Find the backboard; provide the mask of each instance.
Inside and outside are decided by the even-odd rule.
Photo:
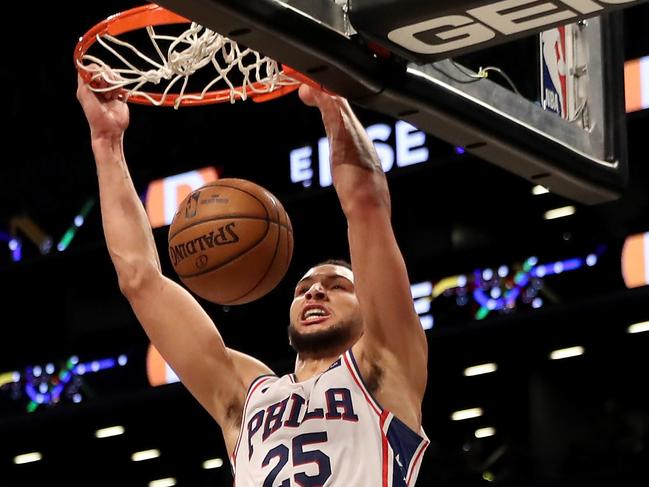
[[[163,0],[157,3],[304,73],[328,89],[348,98],[354,104],[409,122],[423,130],[556,193],[587,205],[617,199],[627,184],[626,139],[623,62],[620,10],[640,3],[644,0],[569,0],[557,1],[513,0],[494,1],[462,0],[434,2],[419,0],[395,0],[378,2],[370,0],[256,0],[250,3],[233,0]],[[462,65],[454,58],[533,35],[542,46],[528,56],[538,57],[541,74],[539,96],[531,100]],[[580,117],[561,117],[553,105],[553,96],[542,81],[551,79],[546,70],[554,64],[555,77],[588,77],[588,83],[577,83],[577,97],[583,100],[582,106],[573,107]],[[543,54],[542,33],[569,23],[578,36],[570,65],[561,57],[548,64]],[[551,48],[564,47],[556,35]],[[561,81],[553,90],[567,90]]]

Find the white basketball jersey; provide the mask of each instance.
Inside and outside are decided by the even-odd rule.
[[[365,386],[352,352],[347,350],[327,371],[298,384],[294,375],[258,377],[251,385],[246,398],[240,436],[231,459],[235,478],[234,487],[414,487],[424,451],[430,442],[422,429],[418,435],[375,401]]]

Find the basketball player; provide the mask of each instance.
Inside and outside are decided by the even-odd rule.
[[[119,279],[120,287],[150,339],[192,394],[220,425],[232,464],[236,487],[386,487],[414,485],[428,440],[422,430],[421,407],[427,380],[427,342],[412,301],[406,269],[391,227],[391,205],[387,183],[373,145],[346,100],[302,85],[298,94],[305,104],[319,108],[331,146],[331,160],[334,185],[347,221],[352,268],[336,261],[311,267],[297,284],[290,312],[289,340],[298,353],[294,374],[278,377],[260,361],[226,346],[209,316],[187,290],[161,274],[158,256],[147,216],[132,183],[124,156],[123,137],[129,123],[129,107],[113,93],[97,95],[79,79],[77,95],[88,120],[99,183],[102,217],[107,246]]]

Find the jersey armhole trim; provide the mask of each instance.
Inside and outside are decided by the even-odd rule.
[[[371,407],[379,416],[379,425],[382,435],[383,459],[383,470],[382,474],[385,485],[391,485],[387,483],[392,481],[392,456],[394,445],[392,445],[388,438],[388,430],[392,423],[406,429],[413,435],[419,438],[420,441],[408,466],[405,478],[406,485],[410,486],[413,479],[417,477],[419,469],[424,453],[430,442],[422,426],[418,432],[413,430],[404,423],[390,411],[384,409],[369,390],[366,385],[351,349],[348,349],[343,356],[344,361],[352,377],[361,390],[364,396]]]
[[[242,417],[239,434],[233,451],[230,458],[233,474],[236,472],[236,458],[241,439],[243,435],[244,425],[249,400],[254,392],[264,383],[271,378],[278,378],[277,374],[262,374],[254,379],[249,386],[247,391],[243,409],[242,412]]]
[[[367,387],[361,373],[352,351],[351,348],[344,353],[343,358],[344,362],[352,377],[361,390],[366,400],[369,404],[374,412],[380,417],[384,410],[384,409],[374,397]]]

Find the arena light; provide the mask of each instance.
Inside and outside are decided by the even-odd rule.
[[[179,205],[190,192],[218,179],[219,176],[217,170],[213,167],[206,167],[204,168],[171,176],[151,182],[148,187],[145,199],[145,206],[152,228],[162,227],[170,224]]]
[[[430,330],[433,328],[434,324],[434,318],[431,314],[427,315],[420,316],[420,321],[421,325],[424,330]]]
[[[22,241],[17,238],[13,238],[9,241],[8,246],[12,254],[12,261],[16,262],[20,261],[22,257]]]
[[[171,487],[175,485],[176,485],[176,479],[172,477],[167,477],[169,478],[164,478],[151,481],[148,485],[150,487]]]
[[[14,464],[24,464],[31,463],[42,460],[42,454],[39,452],[30,452],[23,454],[18,455],[13,459]]]
[[[411,294],[414,301],[415,309],[420,318],[421,325],[424,330],[429,330],[433,328],[434,322],[434,318],[430,313],[431,309],[433,285],[431,281],[423,281],[425,282],[416,283],[411,285]]]
[[[580,346],[576,346],[567,348],[555,350],[550,353],[550,360],[557,360],[579,356],[584,354],[584,348]]]
[[[178,377],[156,348],[150,343],[147,351],[146,362],[146,372],[150,385],[154,387],[166,384],[180,382]]]
[[[474,436],[477,438],[484,438],[492,436],[496,435],[495,434],[495,428],[491,427],[485,427],[483,428],[478,429],[474,432]]]
[[[545,212],[543,217],[547,220],[551,220],[569,216],[573,215],[576,211],[576,208],[573,206],[566,206],[564,207],[556,208]]]
[[[48,235],[28,216],[14,216],[10,221],[10,233],[13,235],[17,235],[19,230],[32,242],[37,246],[41,254],[46,254],[50,252],[53,242],[52,237]]]
[[[541,185],[537,185],[532,188],[532,194],[535,195],[541,195],[549,193],[549,189]]]
[[[628,327],[628,333],[633,334],[645,332],[649,331],[649,321],[644,321],[646,322],[641,322],[633,324]]]
[[[0,373],[0,387],[4,386],[5,384],[9,384],[19,382],[20,380],[20,373],[16,371],[9,371],[11,372]]]
[[[495,372],[497,369],[497,363],[485,363],[478,365],[469,367],[464,370],[464,376],[468,377],[486,374]]]
[[[482,416],[483,412],[482,408],[468,408],[470,409],[459,410],[452,413],[451,418],[454,421],[459,421],[463,420],[470,419]]]
[[[649,55],[641,58],[636,59],[625,62],[624,77],[625,75],[625,94],[626,112],[628,113],[649,108]]]
[[[100,439],[105,438],[116,436],[124,434],[125,431],[123,426],[118,425],[116,426],[108,427],[100,429],[95,432],[95,437]]]
[[[156,458],[160,456],[160,451],[156,449],[146,450],[140,451],[133,453],[131,457],[132,461],[143,461],[152,459]]]
[[[211,469],[218,468],[222,467],[224,463],[222,459],[220,458],[214,458],[212,459],[206,460],[202,465],[203,470],[204,469]]]
[[[84,223],[88,214],[95,204],[95,198],[88,199],[74,219],[72,224],[65,233],[57,245],[57,250],[61,252],[66,250],[72,240],[75,236],[78,230]]]
[[[627,288],[633,288],[645,286],[649,284],[649,232],[631,235],[626,238],[623,247],[621,259],[623,279]]]

